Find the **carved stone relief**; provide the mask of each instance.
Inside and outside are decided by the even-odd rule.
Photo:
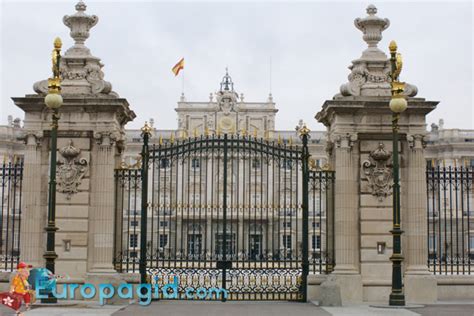
[[[392,153],[386,150],[384,144],[380,143],[377,148],[369,154],[369,160],[364,161],[362,166],[364,174],[366,175],[372,195],[377,196],[380,202],[386,197],[392,194],[393,177],[392,170],[391,159]]]
[[[57,191],[63,193],[67,194],[67,199],[70,199],[72,194],[78,193],[77,189],[80,184],[83,177],[88,169],[88,163],[86,158],[79,158],[80,150],[74,147],[72,140],[69,140],[69,144],[63,148],[59,149],[59,152],[63,158],[62,160],[58,161],[57,178]]]

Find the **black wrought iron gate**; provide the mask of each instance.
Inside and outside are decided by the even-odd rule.
[[[310,174],[308,166],[308,133],[301,134],[302,143],[298,146],[267,141],[253,137],[230,135],[204,136],[148,145],[148,134],[144,133],[141,170],[125,169],[117,171],[116,193],[119,213],[116,229],[120,237],[116,242],[116,265],[118,271],[140,272],[144,281],[148,281],[162,289],[166,285],[177,285],[179,292],[176,299],[221,299],[242,300],[306,300],[307,275],[309,271],[308,248],[310,243],[308,221],[308,185],[315,181],[316,174]],[[331,260],[332,254],[319,251],[317,259],[321,270],[321,260]],[[313,235],[312,246],[315,255],[315,239]],[[322,241],[319,235],[319,248]]]

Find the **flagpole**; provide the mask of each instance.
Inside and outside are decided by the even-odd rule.
[[[184,71],[182,71],[182,93],[184,96]]]
[[[270,90],[270,95],[272,92],[272,58],[270,55],[269,75],[270,75],[269,82],[270,88],[269,86]]]

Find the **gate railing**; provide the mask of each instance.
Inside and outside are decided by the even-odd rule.
[[[0,166],[0,254],[0,271],[14,271],[19,260],[21,215],[22,197],[23,160],[16,158],[14,162],[3,162]]]
[[[473,185],[474,173],[474,167],[437,167],[427,169],[426,173],[427,185],[427,231],[428,265],[433,274],[471,274],[474,269],[474,189]]]
[[[309,170],[309,214],[308,218],[309,226],[309,253],[310,273],[317,274],[330,273],[333,271],[335,263],[334,236],[334,194],[335,172],[328,170]]]

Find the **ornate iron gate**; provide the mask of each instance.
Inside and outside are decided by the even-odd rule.
[[[322,228],[330,230],[328,216],[320,211],[326,200],[320,198],[328,186],[332,187],[333,173],[308,171],[308,131],[301,132],[302,146],[295,146],[267,141],[253,137],[231,135],[203,136],[148,146],[149,133],[145,130],[141,169],[121,169],[116,172],[117,221],[116,229],[120,237],[116,241],[116,267],[118,271],[140,272],[142,279],[162,288],[167,284],[178,283],[180,299],[189,299],[186,290],[202,288],[199,299],[223,299],[224,295],[202,296],[214,288],[225,289],[230,300],[306,300],[307,279],[309,268],[308,247],[312,244],[311,262],[312,270],[321,272],[331,270],[334,255],[322,246]],[[308,226],[308,204],[312,207],[312,232]],[[314,231],[318,216],[320,225],[318,232]],[[325,238],[325,245],[333,243],[331,238]]]

